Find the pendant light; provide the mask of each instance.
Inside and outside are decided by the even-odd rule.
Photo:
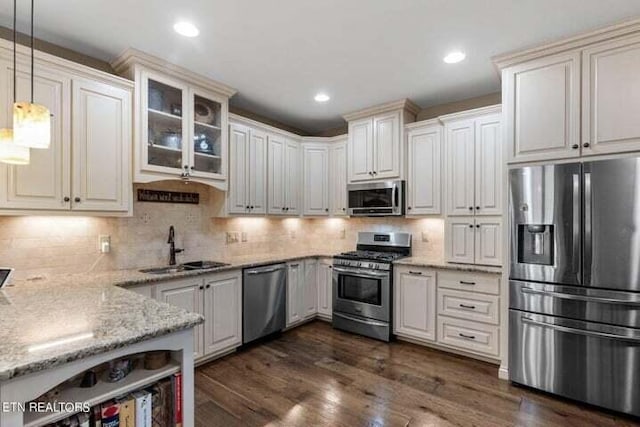
[[[30,149],[26,147],[20,146],[14,143],[13,132],[12,128],[2,128],[0,131],[0,162],[17,165],[25,165],[30,163]],[[13,98],[15,104],[16,98],[16,41],[17,37],[16,24],[16,16],[17,0],[14,0],[13,39]]]
[[[20,146],[38,149],[45,149],[49,148],[51,139],[51,115],[49,110],[46,106],[34,103],[34,0],[31,0],[31,32],[30,36],[31,46],[31,98],[30,102],[15,102],[13,109],[13,131],[14,143]]]

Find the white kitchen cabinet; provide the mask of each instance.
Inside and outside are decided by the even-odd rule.
[[[498,266],[502,264],[502,221],[500,217],[475,217],[474,252],[474,264],[493,265]]]
[[[505,68],[502,72],[503,87],[502,94],[505,122],[505,142],[508,146],[509,162],[523,162],[571,158],[580,156],[580,71],[581,67],[579,51],[571,51],[535,59]]]
[[[446,163],[447,215],[473,215],[474,211],[475,195],[475,121],[471,119],[466,119],[445,124],[446,146]]]
[[[470,292],[460,291],[438,287],[438,314],[461,319],[475,321],[497,325],[499,324],[499,313],[500,309],[498,296],[482,294],[477,292]]]
[[[309,144],[303,143],[303,168],[304,204],[303,211],[304,215],[313,216],[327,216],[329,212],[329,148],[327,144]]]
[[[400,147],[401,135],[401,119],[399,111],[377,116],[373,120],[373,134],[374,162],[373,173],[375,179],[386,179],[399,178],[401,173],[401,155],[402,151]]]
[[[374,167],[373,118],[366,118],[349,123],[348,133],[349,137],[348,148],[349,170],[349,182],[353,182],[371,180]]]
[[[452,347],[456,349],[477,354],[481,356],[489,357],[494,359],[499,357],[499,344],[500,336],[498,327],[474,321],[463,320],[446,316],[438,316],[438,343],[445,346]]]
[[[412,125],[407,133],[408,145],[408,164],[407,195],[407,216],[441,214],[441,165],[442,127],[439,123],[431,121],[422,124],[417,127]]]
[[[304,262],[304,275],[303,298],[303,303],[302,318],[307,319],[313,317],[317,314],[318,308],[318,259],[306,259]]]
[[[300,169],[300,148],[298,143],[289,140],[284,137],[277,135],[269,135],[268,156],[268,163],[267,167],[268,175],[268,213],[272,215],[300,215],[299,193]]]
[[[447,262],[498,266],[502,264],[502,222],[500,217],[452,217],[446,217],[445,226],[445,258]]]
[[[475,124],[476,128],[475,135],[476,140],[475,147],[475,193],[474,199],[475,215],[502,215],[502,204],[503,166],[502,157],[503,147],[502,143],[501,114],[490,114],[476,119]]]
[[[231,158],[230,171],[231,181],[227,197],[227,208],[229,214],[265,214],[267,210],[267,135],[262,131],[238,124],[232,123],[230,127],[230,148]]]
[[[242,276],[240,271],[222,273],[211,276],[204,276],[204,315],[206,320],[204,327],[204,354],[209,355],[216,354],[241,345],[242,341]]]
[[[287,263],[287,315],[286,326],[289,327],[299,322],[303,319],[304,303],[303,297],[304,299],[303,287],[305,278],[304,263],[301,259],[300,261],[298,261]]]
[[[433,271],[414,267],[398,266],[395,270],[394,285],[394,333],[400,336],[430,342],[436,341],[436,273]]]
[[[619,38],[602,42],[586,48],[582,53],[582,155],[597,155],[640,150],[640,122],[637,115],[640,110],[640,37],[635,36]]]
[[[204,305],[204,287],[203,280],[200,276],[199,278],[176,280],[158,283],[156,290],[156,297],[159,301],[176,306],[185,310],[203,315],[206,311]],[[194,327],[194,357],[197,358],[204,356],[204,327],[202,324]]]
[[[333,216],[346,216],[348,207],[347,198],[347,144],[345,140],[331,143],[329,150],[329,171],[330,193],[330,214]]]
[[[332,260],[330,259],[321,259],[318,263],[317,288],[318,290],[318,314],[325,318],[332,318],[333,279]]]
[[[52,114],[51,145],[49,149],[31,149],[31,164],[22,166],[0,165],[0,214],[58,213],[76,211],[97,215],[127,215],[131,208],[130,152],[132,133],[132,84],[119,78],[104,75],[77,64],[43,54],[35,68],[34,99],[49,108]],[[3,72],[0,81],[0,118],[3,126],[11,127],[13,96],[13,70],[11,62],[3,59],[0,63]],[[24,55],[18,54],[17,92],[19,99],[28,99],[30,92],[30,75]],[[0,56],[7,54],[0,48]]]

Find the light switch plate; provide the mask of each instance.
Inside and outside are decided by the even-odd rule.
[[[238,243],[239,239],[238,232],[227,232],[226,235],[226,240],[227,244],[229,244]]]
[[[99,235],[99,251],[104,254],[109,253],[111,248],[111,243],[110,236],[108,235]]]
[[[248,240],[248,233],[246,232],[242,232],[241,234],[241,238],[242,242],[247,242]]]
[[[423,231],[421,234],[422,242],[427,242],[429,241],[428,237],[428,233]]]

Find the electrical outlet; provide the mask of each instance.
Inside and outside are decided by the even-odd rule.
[[[428,234],[428,233],[423,231],[421,234],[422,242],[426,242],[425,243],[429,241]]]
[[[195,214],[191,213],[187,213],[186,218],[185,218],[187,223],[194,223],[198,221],[199,220],[199,216]]]
[[[111,248],[111,243],[110,236],[108,235],[99,235],[99,251],[104,254],[109,253]]]
[[[229,244],[238,243],[239,239],[238,232],[227,232],[226,235],[226,240],[227,244]]]
[[[143,213],[139,218],[144,224],[148,224],[150,222],[151,218],[151,216],[147,213]]]
[[[341,229],[340,234],[340,239],[345,239],[346,237],[346,229],[342,228],[344,229]]]
[[[243,242],[247,242],[248,240],[248,233],[246,232],[242,232],[241,235],[241,241]]]

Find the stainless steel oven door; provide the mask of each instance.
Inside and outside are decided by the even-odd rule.
[[[333,308],[334,312],[340,312],[387,322],[390,321],[390,272],[376,271],[333,265]]]

